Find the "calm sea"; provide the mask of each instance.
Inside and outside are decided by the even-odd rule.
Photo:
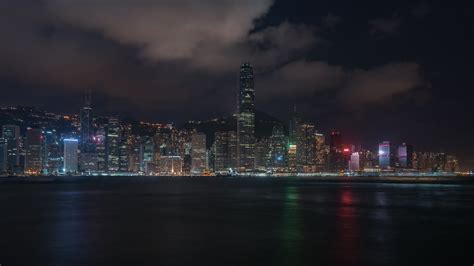
[[[21,265],[443,265],[472,265],[474,261],[474,185],[395,184],[373,183],[323,183],[309,180],[275,179],[149,178],[108,178],[79,182],[15,184],[9,183],[0,184],[0,266]]]

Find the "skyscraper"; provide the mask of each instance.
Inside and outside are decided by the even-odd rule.
[[[216,171],[225,171],[230,168],[235,169],[237,165],[237,137],[235,131],[230,131],[226,132],[215,132],[215,140],[214,147],[215,151],[214,166]]]
[[[327,170],[326,161],[327,163],[327,158],[329,151],[328,147],[325,143],[325,137],[323,134],[317,133],[315,135],[316,148],[315,151],[315,162],[317,170],[318,171],[323,171]]]
[[[398,147],[397,158],[398,156],[398,166],[401,168],[409,168],[409,169],[413,168],[413,146],[404,143]]]
[[[383,142],[379,144],[379,167],[383,169],[387,169],[391,167],[392,167],[392,155],[393,151],[390,146],[390,142],[388,141],[383,141]]]
[[[56,131],[57,130],[47,130],[43,132],[44,139],[43,144],[43,168],[44,166],[43,172],[46,174],[58,174],[61,170],[63,166],[62,159],[62,155],[61,148]]]
[[[106,140],[107,168],[107,172],[115,172],[119,171],[119,161],[120,151],[119,147],[120,143],[120,124],[118,118],[109,118],[107,126]]]
[[[245,63],[241,65],[240,72],[240,85],[238,99],[237,133],[238,143],[238,169],[241,171],[252,171],[255,167],[255,138],[254,134],[255,130],[255,101],[254,88],[253,69],[250,63]]]
[[[0,174],[3,173],[7,172],[7,150],[8,150],[7,146],[7,142],[4,138],[0,138]]]
[[[26,143],[25,166],[25,173],[30,174],[40,174],[43,166],[42,161],[43,156],[42,152],[42,148],[43,144],[42,145],[43,138],[41,129],[33,128],[28,128],[26,134]]]
[[[80,115],[80,170],[84,172],[97,171],[97,162],[96,143],[94,142],[93,135],[94,131],[93,126],[93,111],[91,105],[91,94],[90,90],[87,90],[85,98],[85,104],[83,108],[81,108]]]
[[[296,154],[297,158],[297,167],[298,171],[305,172],[315,172],[315,153],[316,149],[315,132],[315,126],[310,123],[302,123],[298,128],[296,150],[297,150]]]
[[[7,168],[9,172],[14,172],[20,163],[20,128],[15,125],[4,125],[2,128],[2,137],[6,140],[7,144]]]
[[[347,167],[344,156],[343,151],[342,137],[339,131],[333,131],[332,133],[331,131],[330,142],[329,159],[330,169],[333,171],[341,171],[346,169]]]
[[[277,170],[282,170],[287,167],[288,160],[287,153],[287,146],[288,140],[284,133],[282,125],[277,125],[273,127],[272,134],[270,138],[270,157],[269,166]]]
[[[104,126],[100,126],[97,131],[95,138],[96,151],[97,157],[97,169],[99,172],[103,172],[107,171],[108,167],[107,166],[107,143],[106,130]]]
[[[74,174],[78,172],[78,139],[68,138],[64,140],[64,163],[63,172],[66,174]]]
[[[206,160],[206,135],[202,133],[194,133],[192,136],[192,140],[191,161],[192,159],[191,168],[191,172],[194,174],[201,174],[207,169]]]

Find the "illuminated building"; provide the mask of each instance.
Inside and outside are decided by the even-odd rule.
[[[107,171],[107,159],[106,138],[106,131],[104,127],[100,126],[98,129],[96,134],[94,138],[96,148],[97,160],[97,169],[99,172],[103,172]]]
[[[7,168],[9,172],[15,172],[20,164],[20,128],[15,125],[4,125],[2,128],[2,137],[6,140],[7,144]]]
[[[345,170],[347,166],[344,154],[343,155],[343,150],[344,148],[342,142],[342,137],[339,131],[332,131],[330,137],[330,142],[329,159],[330,169],[333,171],[341,171]]]
[[[26,143],[25,166],[25,173],[30,174],[41,174],[43,165],[42,160],[43,156],[42,151],[42,144],[43,138],[41,129],[33,128],[28,128],[26,134]]]
[[[206,169],[207,171],[206,158],[206,135],[202,133],[195,133],[192,135],[191,150],[191,161],[192,159],[191,168],[191,173],[194,174],[202,174]]]
[[[353,172],[357,172],[360,171],[360,154],[357,152],[353,152],[355,153],[352,153],[350,158],[349,165],[349,170]]]
[[[413,167],[413,146],[404,143],[398,147],[397,155],[398,161],[398,166],[401,168],[407,168],[412,169]]]
[[[289,144],[288,147],[288,170],[291,172],[296,172],[296,154],[297,148],[296,144]]]
[[[325,143],[325,138],[323,134],[316,133],[315,136],[315,158],[316,170],[319,171],[324,171],[328,169],[326,169],[327,159],[329,151],[328,147]]]
[[[119,171],[119,165],[120,149],[119,149],[121,137],[120,136],[120,129],[121,131],[119,120],[118,118],[109,118],[107,126],[106,143],[107,165],[107,171],[111,172],[115,172]]]
[[[268,166],[278,170],[282,170],[286,168],[288,164],[287,151],[287,146],[288,140],[283,131],[283,127],[281,125],[273,126],[272,134],[270,138],[270,147],[269,162]]]
[[[267,138],[263,138],[255,144],[255,168],[261,171],[265,171],[270,162],[270,140]]]
[[[379,158],[379,167],[383,169],[388,169],[392,167],[393,167],[393,151],[391,148],[390,143],[389,141],[385,141],[379,144],[378,156]]]
[[[43,173],[48,174],[52,174],[57,175],[61,170],[63,165],[62,158],[61,148],[56,131],[54,130],[47,130],[43,132],[44,139],[43,144]]]
[[[64,163],[63,172],[66,174],[74,174],[78,172],[78,142],[80,142],[76,139],[68,138],[64,140]]]
[[[227,132],[215,132],[214,155],[214,165],[215,171],[225,171],[230,168],[235,169],[237,165],[237,139],[235,131],[231,131]]]
[[[161,156],[159,164],[159,173],[163,175],[181,175],[182,173],[182,169],[183,161],[181,157],[179,156]]]
[[[140,156],[141,167],[141,171],[147,173],[151,172],[151,167],[154,167],[155,161],[155,145],[154,140],[150,137],[144,137],[143,141],[140,147],[141,152],[140,150],[141,158]],[[160,159],[160,161],[162,157],[161,155]]]
[[[315,172],[315,125],[308,123],[302,123],[298,128],[296,153],[297,159],[297,168],[299,172]]]
[[[95,143],[93,139],[93,111],[91,105],[91,95],[90,90],[87,90],[85,98],[85,105],[81,108],[80,115],[80,141],[79,146],[80,152],[79,167],[81,172],[92,172],[97,171],[97,158],[96,147]]]
[[[299,127],[301,123],[301,120],[297,114],[296,110],[296,106],[295,106],[292,114],[289,121],[289,131],[288,152],[288,168],[290,172],[296,172],[297,168],[297,144],[299,131]]]
[[[255,130],[255,101],[254,88],[253,69],[251,65],[247,63],[241,64],[240,73],[240,82],[238,100],[237,132],[238,140],[238,167],[239,171],[252,171],[255,167],[255,138],[254,134]]]
[[[191,172],[191,166],[192,162],[191,155],[192,146],[190,142],[188,142],[183,145],[184,149],[183,164],[183,170],[182,168],[183,173],[188,174],[192,173]]]
[[[7,142],[4,138],[0,138],[0,174],[3,173],[7,172],[7,155],[8,147]]]

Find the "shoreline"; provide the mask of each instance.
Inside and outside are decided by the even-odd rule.
[[[0,184],[11,184],[20,183],[24,184],[43,183],[72,183],[109,182],[153,182],[186,180],[196,182],[207,180],[222,181],[253,180],[258,181],[290,182],[313,183],[383,183],[406,184],[445,184],[474,185],[474,176],[421,176],[417,177],[409,176],[390,176],[378,177],[336,176],[310,176],[304,177],[298,176],[279,176],[259,177],[245,176],[233,177],[211,176],[66,176],[36,176],[34,177],[0,177]]]

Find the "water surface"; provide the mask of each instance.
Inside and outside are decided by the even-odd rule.
[[[69,183],[21,184],[0,184],[0,262],[1,266],[18,265],[439,265],[444,264],[469,265],[473,264],[474,210],[474,185],[393,184],[375,183],[330,183],[285,179],[227,179],[193,178],[166,179],[122,178]]]

